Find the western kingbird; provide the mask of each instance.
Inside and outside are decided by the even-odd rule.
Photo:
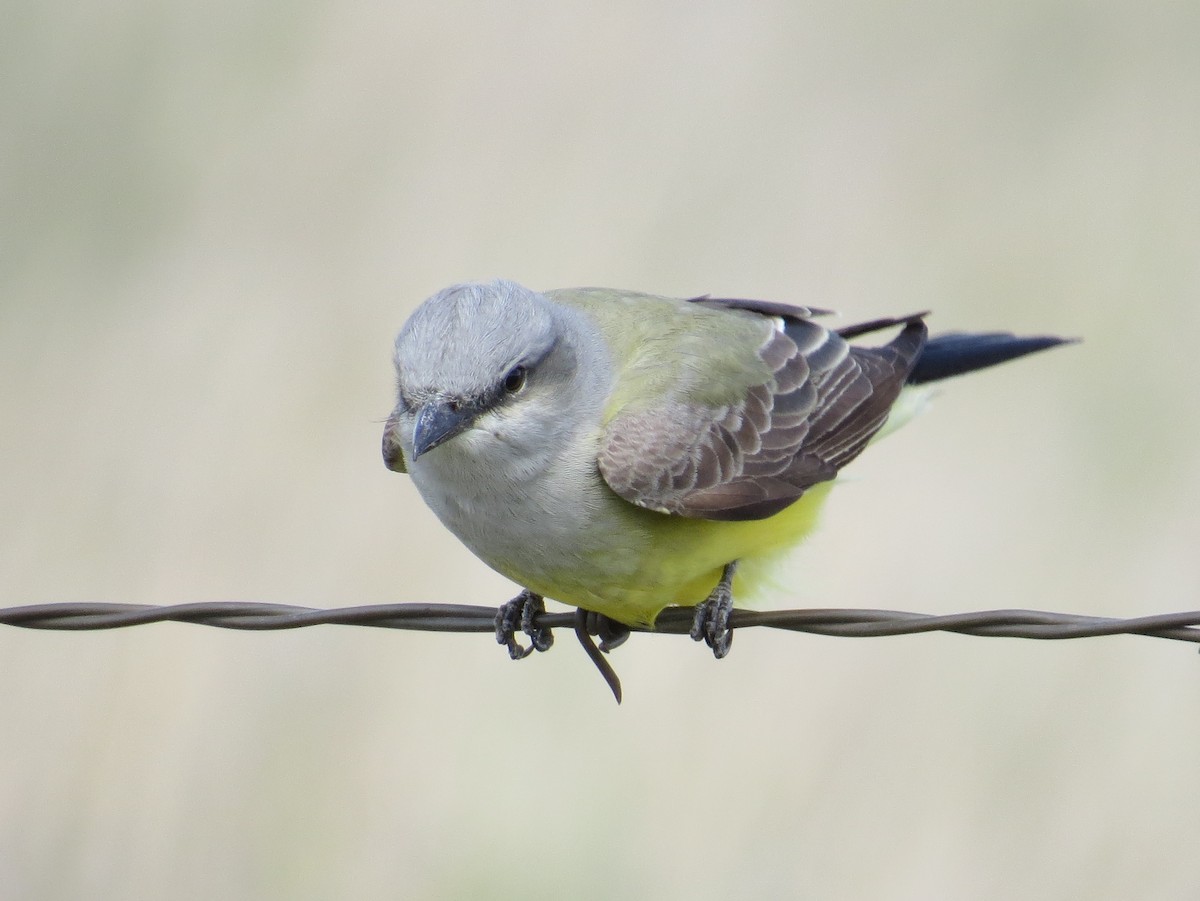
[[[833,329],[814,320],[825,311],[770,302],[704,297],[681,299],[599,288],[534,291],[508,281],[450,286],[423,302],[400,331],[394,345],[399,397],[383,434],[383,456],[389,469],[407,473],[435,515],[483,562],[525,588],[498,616],[498,637],[516,658],[530,652],[512,637],[519,622],[539,650],[549,646],[550,633],[535,626],[545,596],[630,626],[650,626],[667,605],[697,606],[692,638],[704,639],[719,658],[729,650],[732,595],[749,589],[756,563],[770,558],[808,534],[837,474],[878,434],[904,390],[1064,343],[1062,338],[954,333],[928,339],[922,313]],[[852,346],[847,339],[886,328],[900,329],[890,343],[875,347]]]

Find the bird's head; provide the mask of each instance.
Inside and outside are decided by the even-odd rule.
[[[388,468],[403,472],[418,459],[452,441],[464,452],[493,456],[508,450],[516,457],[551,437],[553,419],[561,414],[577,361],[570,340],[565,340],[561,313],[543,296],[509,281],[450,286],[419,305],[396,339],[397,402],[384,433],[383,452]]]

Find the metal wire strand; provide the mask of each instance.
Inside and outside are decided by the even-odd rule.
[[[238,630],[272,630],[334,624],[435,632],[494,632],[497,608],[473,605],[404,603],[322,609],[291,605],[250,602],[203,602],[163,606],[92,602],[78,602],[0,608],[0,624],[32,629],[72,631],[104,630],[157,622],[182,622]],[[839,637],[878,637],[941,631],[977,636],[1055,640],[1126,634],[1200,643],[1200,610],[1123,619],[1017,609],[995,610],[942,615],[871,609],[802,609],[763,611],[735,609],[730,622],[731,628],[763,627]],[[633,631],[667,634],[688,634],[694,617],[691,608],[666,608],[653,628],[637,628]],[[535,621],[540,627],[575,629],[577,622],[574,612],[541,614]]]
[[[334,624],[424,631],[497,633],[498,607],[444,604],[391,604],[324,609],[250,602],[206,602],[164,606],[84,602],[0,608],[0,624],[33,629],[75,631],[111,629],[156,622],[184,622],[236,630],[270,630]],[[1043,639],[1069,639],[1119,634],[1129,634],[1200,643],[1200,611],[1121,619],[1015,609],[934,616],[900,611],[861,609],[799,609],[761,612],[735,608],[729,621],[732,630],[757,626],[838,637],[875,637],[941,631],[977,636]],[[533,618],[530,629],[570,628],[620,704],[622,695],[620,680],[603,653],[619,644],[628,631],[580,610],[573,613],[540,613]],[[634,627],[634,631],[668,634],[689,634],[696,614],[692,608],[666,608],[652,629]],[[602,639],[598,647],[591,638],[598,633]]]

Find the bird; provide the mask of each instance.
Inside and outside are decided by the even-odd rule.
[[[671,605],[695,608],[691,634],[720,658],[730,652],[733,597],[752,592],[766,565],[810,534],[840,472],[878,436],[903,423],[915,405],[903,398],[928,392],[929,384],[1073,341],[1049,335],[1019,337],[1007,332],[949,333],[929,338],[925,311],[837,328],[820,323],[827,310],[778,302],[706,296],[679,298],[599,287],[536,291],[509,280],[453,284],[417,306],[395,339],[396,403],[383,428],[382,453],[387,468],[409,475],[420,496],[445,526],[483,562],[523,588],[497,615],[497,638],[515,659],[549,647],[553,637],[537,623],[547,597],[598,617],[613,648],[634,627],[652,627],[660,612]],[[888,343],[865,347],[850,340],[885,330],[896,331]],[[518,628],[533,641],[526,647],[514,638]]]

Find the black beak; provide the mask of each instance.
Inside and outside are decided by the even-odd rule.
[[[476,415],[476,410],[456,401],[432,401],[422,406],[417,414],[413,434],[413,460],[444,443],[470,427]]]

